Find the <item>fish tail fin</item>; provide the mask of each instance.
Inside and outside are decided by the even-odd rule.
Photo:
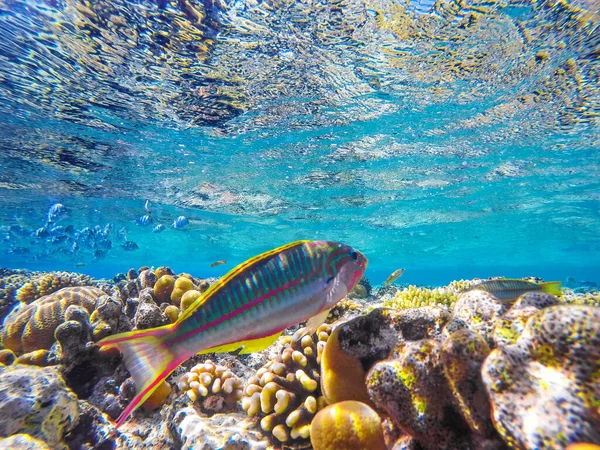
[[[135,410],[145,402],[160,385],[163,380],[182,362],[190,356],[175,351],[173,342],[171,339],[175,333],[174,324],[145,330],[139,330],[110,336],[98,342],[98,346],[113,346],[118,348],[122,354],[126,366],[135,381],[137,394],[117,419],[115,430],[119,428],[131,414]]]
[[[560,280],[559,282],[547,282],[541,283],[541,287],[543,292],[553,295],[558,296],[562,295],[561,288],[560,290],[561,284]]]

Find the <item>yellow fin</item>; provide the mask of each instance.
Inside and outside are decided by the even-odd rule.
[[[272,335],[256,339],[236,342],[213,347],[208,349],[203,350],[197,354],[218,353],[233,352],[241,348],[243,349],[238,354],[247,354],[260,351],[265,349],[275,342],[282,332],[280,331]]]
[[[560,282],[545,282],[540,284],[542,291],[549,294],[559,296],[563,295],[562,294],[560,287],[562,283]]]

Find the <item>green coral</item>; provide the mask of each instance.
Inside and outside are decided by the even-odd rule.
[[[383,306],[398,309],[414,308],[426,306],[446,306],[450,307],[457,301],[457,295],[454,290],[447,288],[433,288],[435,289],[422,288],[412,285],[398,292],[393,298],[384,301]]]

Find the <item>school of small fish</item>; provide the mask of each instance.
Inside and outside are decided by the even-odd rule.
[[[53,255],[71,259],[77,267],[85,266],[89,262],[96,262],[104,259],[112,251],[118,249],[128,252],[139,250],[139,245],[128,238],[127,227],[122,227],[115,231],[112,223],[90,225],[78,228],[71,224],[59,224],[65,222],[69,216],[69,209],[61,203],[55,203],[49,207],[41,226],[37,228],[26,225],[21,225],[22,221],[16,219],[18,224],[4,227],[0,232],[4,232],[0,240],[4,251],[10,254],[25,256],[33,261],[44,260]],[[145,201],[144,214],[133,220],[136,225],[143,228],[149,227],[154,224],[155,220],[149,207],[149,202]],[[182,215],[173,220],[172,227],[179,230],[185,228],[189,223],[189,219]],[[163,224],[159,223],[152,228],[151,233],[161,233],[167,229]]]

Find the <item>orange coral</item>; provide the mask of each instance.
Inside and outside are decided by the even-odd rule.
[[[371,408],[365,404],[355,401],[345,401],[328,406],[317,413],[311,424],[310,436],[314,450],[336,450],[340,449],[349,450],[383,450],[387,448],[385,444],[379,415]]]

